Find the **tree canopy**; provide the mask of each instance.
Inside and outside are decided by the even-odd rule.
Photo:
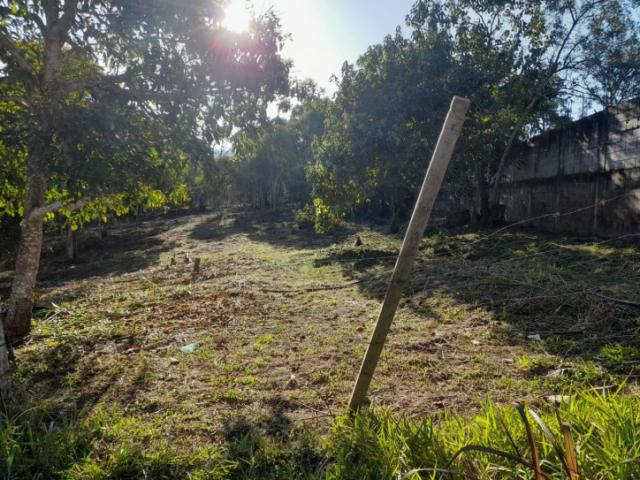
[[[312,145],[324,135],[324,120],[327,101],[320,96],[313,85],[306,84],[294,89],[297,103],[290,111],[289,119],[278,117],[252,132],[239,132],[233,139],[234,150],[235,184],[240,199],[256,207],[276,208],[287,202],[304,203],[309,196],[310,191],[306,175],[314,160]]]
[[[2,73],[5,100],[16,106],[22,118],[20,135],[32,159],[38,148],[48,149],[47,154],[38,166],[58,187],[68,190],[72,197],[130,190],[142,181],[159,180],[158,175],[165,170],[174,180],[192,141],[215,142],[227,137],[233,127],[255,121],[275,94],[287,88],[287,65],[278,57],[282,39],[277,18],[270,13],[255,23],[251,32],[244,34],[231,33],[220,28],[221,4],[210,1],[105,1],[89,2],[68,0],[64,2],[10,1],[0,9],[3,26],[0,30],[0,54],[5,63]]]
[[[15,205],[15,199],[24,197],[22,241],[18,256],[14,286],[5,325],[15,334],[26,333],[42,243],[42,222],[47,215],[60,210],[70,216],[73,211],[84,207],[86,216],[104,210],[104,204],[120,208],[123,202],[140,203],[185,197],[185,177],[191,157],[229,136],[234,128],[245,126],[265,118],[267,105],[278,94],[287,92],[289,65],[279,57],[283,39],[278,18],[270,11],[254,21],[249,31],[235,34],[224,29],[221,22],[224,2],[208,0],[91,0],[4,0],[0,2],[0,101],[14,118],[11,131],[3,130],[2,147],[21,152],[19,156],[0,154],[12,175],[23,176],[25,182],[10,182],[24,191],[9,191],[5,180],[3,205]],[[3,207],[6,213],[16,212],[15,206]]]
[[[525,1],[419,0],[406,18],[413,35],[406,39],[399,31],[381,44],[370,47],[355,65],[345,64],[338,82],[338,91],[328,110],[326,134],[316,148],[316,163],[310,174],[315,194],[312,207],[327,217],[337,219],[364,207],[389,212],[395,229],[398,216],[410,208],[451,97],[460,94],[471,99],[473,106],[445,188],[486,222],[500,217],[500,184],[516,142],[544,129],[559,125],[576,111],[576,84],[582,85],[582,101],[596,101],[603,105],[640,94],[637,82],[639,63],[634,25],[637,18],[637,3],[624,0]]]

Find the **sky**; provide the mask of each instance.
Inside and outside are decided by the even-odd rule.
[[[415,0],[232,0],[226,20],[230,27],[241,31],[248,23],[247,8],[254,10],[258,13],[272,7],[281,19],[284,32],[292,36],[284,48],[283,56],[294,61],[293,76],[300,78],[311,78],[330,94],[335,90],[330,81],[330,76],[339,74],[344,61],[354,62],[370,45],[381,42],[386,35],[393,33],[398,25],[404,26],[404,20]]]

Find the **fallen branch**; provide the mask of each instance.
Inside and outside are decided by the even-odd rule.
[[[293,289],[259,289],[260,291],[268,293],[307,293],[312,292],[333,290],[337,290],[350,287],[357,284],[362,283],[363,280],[354,280],[344,284],[338,285],[324,286],[316,287],[312,287]]]
[[[640,308],[640,303],[628,300],[615,298],[596,293],[592,293],[591,295],[604,300],[615,303],[628,306],[636,307]]]

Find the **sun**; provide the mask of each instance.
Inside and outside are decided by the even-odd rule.
[[[244,32],[249,30],[252,17],[249,4],[248,4],[247,0],[232,0],[225,9],[225,13],[223,21],[223,26],[229,30],[235,32]]]

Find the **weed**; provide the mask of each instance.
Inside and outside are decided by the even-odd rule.
[[[264,334],[266,335],[261,335],[253,344],[257,347],[262,347],[270,344],[274,342],[275,340],[275,336],[270,334]]]
[[[571,473],[571,478],[632,479],[640,476],[640,444],[637,440],[640,427],[639,400],[616,394],[606,395],[594,390],[571,394],[567,403],[538,412],[518,404],[516,409],[500,408],[492,404],[486,404],[482,413],[470,420],[449,413],[437,424],[431,420],[415,421],[405,416],[395,416],[384,410],[360,413],[353,417],[344,417],[338,421],[331,436],[329,450],[336,459],[328,475],[329,479],[396,478],[413,479],[430,478],[463,479],[473,478],[500,479],[524,479],[534,477],[541,479],[564,479]]]
[[[557,365],[557,359],[549,356],[535,355],[536,356],[525,355],[518,358],[518,364],[519,368],[533,374],[545,373]]]
[[[619,344],[607,345],[603,346],[600,351],[600,354],[605,361],[617,364],[622,364],[627,362],[632,363],[640,363],[640,348],[633,345],[626,345],[617,343]]]

